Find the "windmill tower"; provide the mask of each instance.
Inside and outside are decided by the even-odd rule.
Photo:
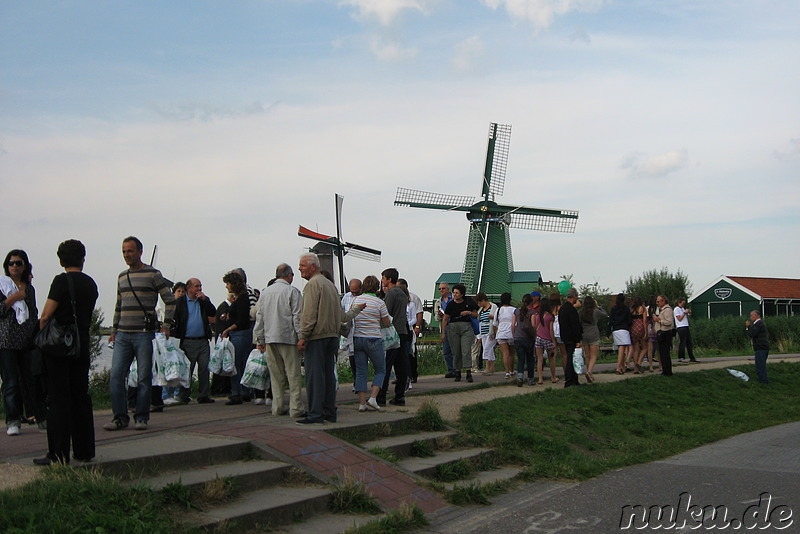
[[[334,256],[337,261],[340,286],[342,294],[348,292],[348,286],[344,271],[343,257],[348,254],[354,257],[379,262],[381,255],[381,251],[353,243],[346,242],[341,239],[341,217],[344,198],[336,193],[335,197],[336,209],[336,236],[330,236],[313,231],[301,225],[298,230],[299,236],[318,241],[317,245],[309,250],[320,256],[321,269],[334,273],[333,260]]]
[[[578,211],[497,204],[495,198],[503,195],[511,131],[511,126],[491,123],[489,128],[488,145],[480,200],[473,197],[442,194],[402,188],[398,188],[394,205],[465,212],[469,225],[469,234],[465,258],[460,280],[466,287],[468,294],[473,295],[480,291],[494,296],[510,290],[513,270],[512,252],[509,232],[509,228],[572,233],[577,225]]]

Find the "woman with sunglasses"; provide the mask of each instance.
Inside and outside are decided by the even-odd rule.
[[[6,417],[7,435],[12,436],[19,435],[21,425],[22,399],[20,382],[30,374],[30,353],[31,339],[38,321],[38,313],[34,287],[29,283],[32,277],[31,268],[27,254],[22,250],[14,249],[7,254],[3,265],[5,276],[0,276],[0,372],[3,382],[2,391]]]

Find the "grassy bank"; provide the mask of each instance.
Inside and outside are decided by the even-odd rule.
[[[545,478],[583,480],[616,468],[657,460],[721,439],[782,423],[800,420],[800,406],[797,402],[797,385],[800,380],[800,363],[778,363],[769,366],[770,385],[764,386],[753,380],[746,382],[732,376],[724,369],[682,373],[669,377],[655,376],[587,387],[547,390],[521,396],[497,399],[483,404],[464,407],[461,417],[461,428],[477,443],[497,449],[504,462],[525,466],[525,475],[529,478]],[[735,366],[754,378],[754,365]]]

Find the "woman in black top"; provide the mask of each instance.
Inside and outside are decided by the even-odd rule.
[[[44,357],[49,404],[47,419],[48,454],[45,458],[33,459],[36,465],[48,465],[53,462],[70,463],[70,443],[76,460],[89,461],[95,456],[95,441],[92,399],[89,394],[90,342],[89,330],[98,293],[97,287],[92,278],[82,272],[86,251],[83,244],[76,240],[66,240],[59,245],[57,252],[61,265],[66,271],[54,277],[40,320],[40,327],[44,327],[52,319],[63,325],[71,324],[77,316],[79,354],[75,359],[53,356],[44,351]],[[68,277],[74,288],[75,312],[72,305]]]
[[[475,335],[472,325],[472,317],[477,317],[478,307],[472,298],[465,295],[466,287],[460,283],[454,285],[452,290],[453,300],[447,304],[443,318],[443,331],[447,334],[442,336],[442,341],[448,340],[452,351],[454,364],[456,371],[455,381],[461,381],[461,368],[466,369],[466,382],[472,382],[471,369],[472,365],[471,358],[471,348],[475,341]]]
[[[250,316],[250,304],[246,285],[242,276],[236,270],[224,275],[223,280],[229,292],[237,296],[228,310],[228,327],[220,334],[224,338],[229,337],[235,349],[235,362],[237,374],[231,377],[231,397],[226,405],[236,405],[250,401],[250,389],[240,383],[244,368],[252,346],[252,326]]]

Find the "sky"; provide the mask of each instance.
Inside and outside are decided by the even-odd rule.
[[[660,267],[683,271],[698,291],[722,274],[800,278],[800,4],[796,1],[638,0],[238,0],[185,2],[68,0],[44,2],[0,1],[0,181],[3,193],[0,250],[25,249],[33,265],[40,308],[59,265],[54,251],[62,240],[75,237],[87,245],[86,271],[97,281],[107,325],[112,319],[117,274],[124,269],[121,239],[132,234],[144,241],[146,261],[157,244],[156,265],[170,281],[199,277],[215,304],[226,296],[222,276],[233,267],[244,267],[252,286],[263,288],[280,262],[294,264],[312,242],[297,236],[297,225],[335,234],[334,194],[343,195],[342,238],[383,251],[381,263],[345,258],[346,276],[361,278],[394,266],[422,298],[432,298],[439,273],[461,271],[469,226],[463,214],[393,206],[397,187],[460,195],[479,196],[489,122],[513,125],[503,203],[580,211],[575,234],[511,230],[514,270],[540,270],[545,281],[571,274],[575,282],[621,291],[629,278]]]

